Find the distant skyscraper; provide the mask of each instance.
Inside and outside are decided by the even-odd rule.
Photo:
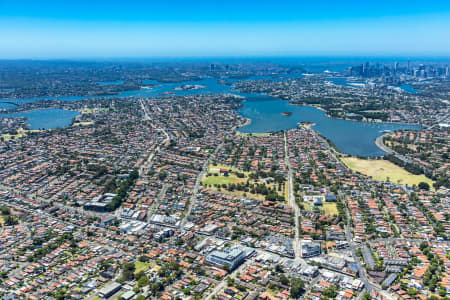
[[[399,64],[400,63],[396,62],[394,64],[394,72],[398,73],[396,72],[398,72],[398,68]]]
[[[363,76],[368,76],[369,74],[369,62],[365,62],[367,63],[363,64],[363,71],[362,69]]]
[[[448,66],[447,65],[445,74],[447,78],[450,78],[450,66]]]

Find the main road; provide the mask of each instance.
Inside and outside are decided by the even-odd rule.
[[[197,198],[198,191],[200,187],[202,179],[207,172],[208,171],[208,167],[212,158],[215,157],[219,150],[223,147],[224,143],[222,141],[222,143],[218,145],[214,151],[208,158],[204,163],[202,167],[202,171],[200,173],[197,177],[194,188],[193,189],[192,194],[189,200],[188,207],[184,215],[184,216],[179,225],[179,228],[183,228],[187,221],[189,216],[190,215],[195,202],[196,202]]]
[[[299,218],[300,214],[300,210],[295,200],[295,197],[293,189],[293,173],[289,158],[289,153],[288,149],[287,136],[286,132],[284,132],[284,150],[285,154],[284,159],[288,172],[288,203],[290,207],[294,210],[295,220],[295,232],[293,244],[294,251],[296,260],[297,259],[301,258],[300,247],[299,233],[300,225]]]
[[[169,141],[170,141],[170,137],[166,130],[165,129],[161,127],[157,128],[152,122],[151,125],[154,129],[158,130],[164,134],[165,135],[165,139],[158,143],[157,147],[155,149],[148,157],[145,163],[140,167],[139,171],[139,175],[142,176],[145,169],[149,166],[151,166],[152,161],[156,153],[158,153],[162,145],[163,145]],[[151,118],[147,108],[144,103],[142,98],[139,98],[139,102],[141,106],[143,113],[143,120],[146,121],[152,121],[152,118]]]

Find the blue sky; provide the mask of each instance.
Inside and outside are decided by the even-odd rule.
[[[30,1],[16,0],[0,0],[0,58],[93,58],[138,57],[292,56],[450,56],[450,1],[394,0],[362,1],[345,0],[277,1],[260,0],[196,1],[173,1],[95,0],[61,1],[39,0]]]

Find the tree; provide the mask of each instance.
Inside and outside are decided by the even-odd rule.
[[[140,277],[138,281],[138,285],[140,289],[141,288],[148,285],[149,284],[149,280],[147,276],[145,275],[144,275]]]
[[[120,278],[124,281],[126,281],[134,279],[135,264],[132,262],[127,262],[129,263],[124,263],[122,267],[122,278]]]
[[[0,213],[3,215],[8,215],[10,214],[10,210],[9,208],[5,206],[1,206],[0,209]]]
[[[182,291],[185,295],[190,295],[191,293],[189,288],[183,288]]]
[[[163,286],[161,282],[157,281],[155,282],[153,282],[150,288],[151,291],[153,295],[156,295],[157,292],[162,290],[163,288]]]
[[[139,257],[139,261],[142,262],[148,262],[149,261],[149,257],[145,255],[143,255]]]
[[[304,281],[299,278],[293,278],[291,279],[290,296],[295,299],[296,299],[300,297],[304,291],[304,287],[305,287]]]
[[[428,191],[430,188],[429,184],[425,182],[420,182],[418,185],[418,186],[420,189]]]
[[[337,286],[333,285],[323,291],[323,295],[329,298],[335,298],[337,295],[337,290],[338,290]]]
[[[225,263],[223,267],[223,269],[229,272],[231,269],[229,264],[227,263]]]
[[[281,265],[277,264],[275,267],[275,271],[278,273],[284,273],[284,271]]]
[[[18,225],[16,224],[18,224],[18,220],[14,217],[10,215],[8,215],[4,218],[4,222],[6,226]]]
[[[289,285],[290,282],[288,278],[283,274],[280,276],[280,283],[284,285]]]
[[[370,294],[366,292],[365,294],[364,292],[364,295],[362,299],[363,300],[370,300],[371,298]]]
[[[161,181],[165,179],[167,176],[167,172],[164,170],[160,172],[158,176]]]
[[[423,250],[428,247],[428,243],[425,241],[423,241],[420,245],[419,247],[421,251],[425,251]]]

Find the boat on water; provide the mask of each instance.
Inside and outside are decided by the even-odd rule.
[[[382,130],[379,132],[384,133],[392,133],[392,130]]]

